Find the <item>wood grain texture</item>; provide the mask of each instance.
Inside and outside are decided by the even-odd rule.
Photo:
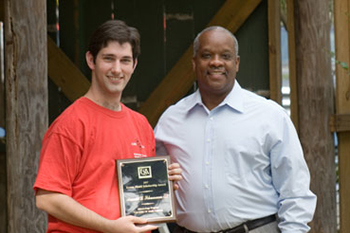
[[[48,126],[48,119],[47,64],[46,0],[5,0],[5,51],[6,61],[5,65],[6,87],[6,117],[7,139],[6,145],[7,161],[7,220],[7,233],[44,232],[46,227],[46,215],[35,207],[35,202],[34,193],[32,188],[36,175],[42,138]]]
[[[340,210],[340,232],[343,233],[350,232],[350,187],[349,177],[350,177],[350,131],[337,132],[338,140],[339,182]],[[336,0],[334,3],[334,15],[335,37],[335,52],[337,61],[344,62],[348,65],[350,64],[350,24],[349,20],[350,6],[350,0]],[[350,76],[349,71],[344,69],[338,64],[336,67],[336,115],[350,114]]]
[[[295,50],[296,56],[295,62],[296,72],[296,79],[298,99],[298,109],[299,135],[307,162],[311,173],[311,190],[318,196],[318,202],[314,218],[310,225],[313,233],[323,233],[336,232],[337,223],[336,218],[335,169],[335,155],[333,137],[329,127],[329,118],[334,112],[334,89],[331,68],[331,57],[329,56],[330,46],[330,30],[329,7],[328,0],[310,0],[306,1],[294,1]]]
[[[282,95],[281,90],[282,84],[282,79],[281,56],[281,33],[280,0],[268,0],[268,26],[269,40],[268,44],[269,48],[269,71],[270,93],[270,98],[280,104],[282,103]]]
[[[62,91],[69,100],[73,101],[82,96],[88,91],[90,84],[88,80],[69,58],[67,57],[61,49],[57,47],[53,40],[49,37],[47,37],[48,61],[48,74],[51,79],[56,85],[62,89]]]
[[[287,16],[288,20],[287,20],[288,42],[289,66],[289,73],[290,93],[290,97],[291,103],[290,107],[291,111],[291,118],[297,131],[299,132],[298,103],[298,92],[297,88],[296,67],[296,42],[295,33],[294,4],[294,0],[287,0]]]

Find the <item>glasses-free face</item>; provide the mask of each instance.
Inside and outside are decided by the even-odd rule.
[[[88,65],[92,71],[92,79],[91,88],[93,91],[95,99],[96,97],[100,101],[110,101],[116,98],[120,99],[122,92],[125,88],[131,77],[135,69],[138,60],[133,61],[132,48],[130,43],[125,43],[121,44],[115,41],[110,41],[108,45],[100,50],[96,57],[95,62],[92,55],[87,51],[86,58]]]
[[[228,33],[222,30],[210,30],[212,31],[207,31],[202,34],[199,39],[199,47],[195,57],[192,60],[194,71],[196,75],[202,98],[218,98],[223,100],[232,89],[235,81],[236,74],[239,69],[239,57],[236,56],[234,42],[235,44],[233,37]]]

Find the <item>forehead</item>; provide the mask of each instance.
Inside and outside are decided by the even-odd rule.
[[[130,43],[128,42],[122,43],[122,44],[117,41],[109,41],[106,46],[101,49],[99,53],[102,54],[122,54],[125,56],[127,55],[132,56],[132,47]]]
[[[234,52],[234,42],[235,44],[233,37],[227,32],[223,30],[218,29],[214,29],[214,30],[207,31],[202,34],[199,39],[199,50],[223,50],[230,51]]]

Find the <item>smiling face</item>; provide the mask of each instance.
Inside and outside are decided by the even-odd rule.
[[[101,49],[98,53],[95,60],[90,52],[87,52],[86,59],[89,67],[92,71],[92,81],[90,89],[90,93],[94,100],[102,105],[105,103],[119,102],[122,94],[122,92],[129,81],[133,73],[137,63],[137,60],[133,61],[132,48],[129,42],[121,44],[115,41],[109,41],[107,46]]]
[[[199,46],[195,56],[193,57],[192,61],[194,70],[198,83],[203,102],[210,110],[214,106],[208,106],[209,102],[215,102],[218,106],[232,89],[234,85],[236,74],[239,69],[239,56],[236,56],[234,39],[229,33],[221,29],[214,29],[209,31],[205,31],[199,38]]]

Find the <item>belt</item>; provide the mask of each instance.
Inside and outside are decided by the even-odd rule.
[[[251,230],[255,229],[270,223],[276,221],[276,215],[274,214],[272,215],[258,219],[248,221],[240,225],[230,229],[224,230],[217,232],[218,233],[247,233]],[[183,233],[196,233],[187,229],[182,227],[183,229]]]

